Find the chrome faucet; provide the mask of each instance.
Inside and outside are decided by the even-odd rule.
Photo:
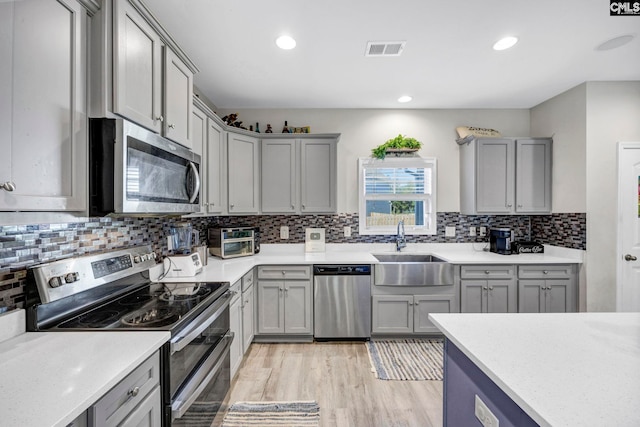
[[[400,220],[397,226],[396,247],[396,251],[400,252],[402,248],[406,247],[406,242],[404,224],[404,220]]]

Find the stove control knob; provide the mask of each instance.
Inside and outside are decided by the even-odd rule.
[[[134,255],[134,263],[140,263],[142,260],[141,256],[136,255],[135,257]]]
[[[71,283],[76,281],[79,279],[78,274],[77,272],[73,272],[65,275],[64,279],[66,283]]]
[[[50,287],[55,288],[56,288],[62,285],[63,283],[62,277],[56,276],[57,277],[52,277],[48,282]]]

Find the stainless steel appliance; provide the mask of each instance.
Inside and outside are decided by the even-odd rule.
[[[255,255],[255,242],[256,244],[255,229],[252,227],[232,227],[228,228],[208,228],[208,242],[210,254],[224,259],[251,255]]]
[[[153,283],[148,280],[148,269],[157,263],[150,246],[141,246],[106,253],[66,259],[36,266],[28,270],[26,293],[27,330],[54,332],[93,331],[114,331],[163,330],[171,332],[171,339],[160,349],[162,369],[161,383],[164,427],[189,425],[196,418],[209,425],[213,420],[230,386],[230,364],[229,349],[234,336],[229,332],[230,318],[229,310],[230,296],[229,283]]]
[[[200,156],[185,148],[129,121],[123,119],[91,118],[89,122],[89,177],[90,215],[125,214],[187,213],[199,211],[200,207],[199,195],[200,189]]]
[[[490,230],[490,251],[496,253],[505,255],[509,255],[512,253],[511,242],[511,230],[508,228],[496,228]]]
[[[323,340],[369,339],[371,335],[371,265],[314,265],[314,339]]]

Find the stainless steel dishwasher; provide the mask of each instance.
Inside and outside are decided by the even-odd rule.
[[[371,334],[371,265],[314,265],[314,337],[318,340],[341,340],[354,339],[365,340],[370,338]]]

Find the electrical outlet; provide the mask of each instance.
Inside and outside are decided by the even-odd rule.
[[[470,228],[469,226],[469,236],[471,237],[475,237],[476,235],[476,228],[475,226],[471,226]]]
[[[344,238],[345,237],[351,237],[351,227],[349,226],[345,226],[343,229]]]
[[[280,239],[289,239],[289,227],[287,226],[281,226],[280,229]]]
[[[172,236],[167,236],[167,243],[168,251],[172,251],[173,249],[173,241],[171,237]]]
[[[447,226],[445,229],[445,236],[448,237],[455,237],[456,233],[456,228],[451,226]]]
[[[475,409],[474,413],[476,417],[481,423],[485,427],[499,427],[499,422],[497,418],[488,408],[484,402],[480,399],[478,395],[475,395]]]
[[[480,228],[480,237],[484,237],[486,234],[486,227],[482,226]]]

